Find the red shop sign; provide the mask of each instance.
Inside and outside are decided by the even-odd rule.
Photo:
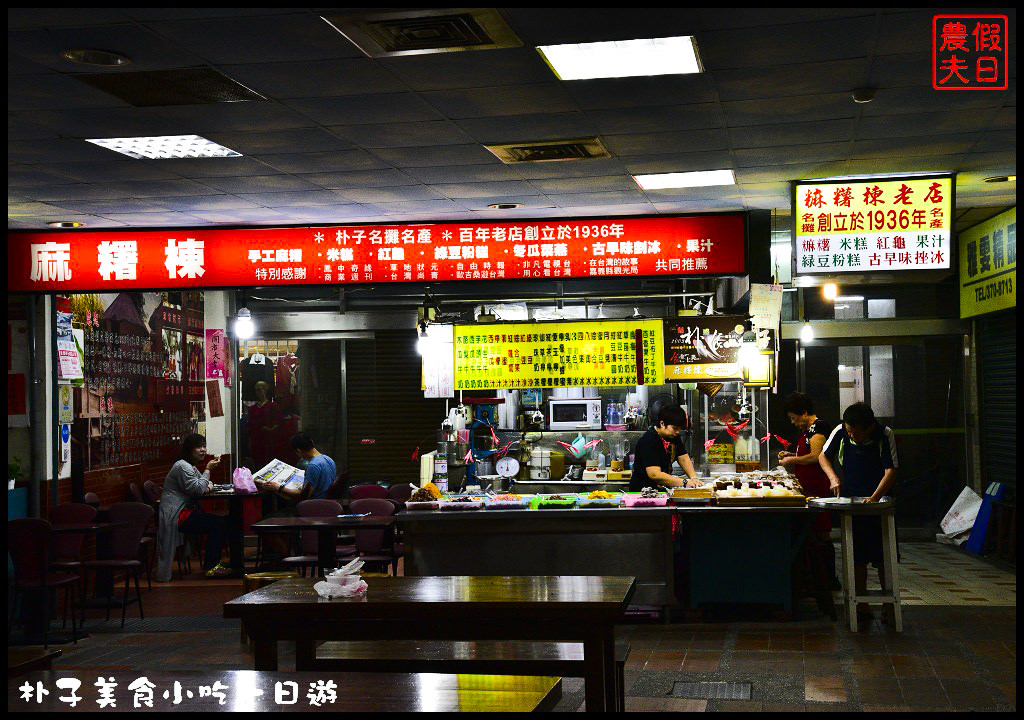
[[[461,224],[350,226],[306,228],[178,229],[152,231],[8,233],[8,292],[104,292],[148,289],[249,287],[332,284],[430,282],[507,279],[741,275],[746,272],[746,216],[742,214],[700,216]]]

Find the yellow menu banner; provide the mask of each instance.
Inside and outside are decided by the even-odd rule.
[[[960,317],[965,318],[1016,307],[1016,207],[989,220],[959,234]]]
[[[637,320],[456,326],[455,331],[455,386],[456,390],[548,388],[561,387],[603,387],[662,384],[664,380],[662,321],[658,320]]]

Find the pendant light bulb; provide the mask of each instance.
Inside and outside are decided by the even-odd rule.
[[[811,343],[814,339],[814,332],[812,327],[810,323],[805,321],[805,322],[801,329],[800,335],[800,339],[802,343]]]
[[[234,326],[234,331],[235,335],[238,339],[245,340],[251,338],[255,333],[255,326],[252,320],[250,311],[246,308],[241,308],[238,311]]]

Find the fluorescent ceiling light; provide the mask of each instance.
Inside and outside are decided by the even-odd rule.
[[[722,170],[643,175],[637,175],[633,177],[643,190],[653,190],[728,185],[735,185],[735,178],[733,170]]]
[[[163,136],[124,138],[86,139],[89,142],[138,159],[216,158],[231,157],[241,157],[241,154],[197,135],[181,135],[177,136]]]
[[[702,69],[696,53],[696,46],[692,36],[542,46],[537,48],[559,79],[564,81],[588,79],[699,73]]]
[[[864,296],[856,295],[849,296],[837,296],[834,301],[841,302],[859,302],[864,300]]]

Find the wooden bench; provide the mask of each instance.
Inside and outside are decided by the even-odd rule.
[[[61,649],[45,649],[40,646],[8,646],[8,679],[18,677],[34,671],[49,671],[52,667],[52,660],[62,654]]]
[[[403,672],[584,677],[584,655],[582,643],[557,642],[483,641],[464,642],[452,641],[379,640],[375,641],[326,641],[313,651],[313,658],[304,656],[302,642],[297,645],[296,670],[323,670],[347,672]],[[630,651],[629,644],[621,643],[615,647],[616,682],[619,711],[624,711],[624,666]]]

